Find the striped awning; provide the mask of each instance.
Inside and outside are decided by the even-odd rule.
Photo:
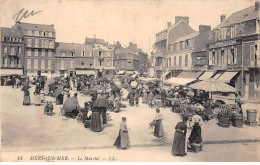
[[[227,83],[229,83],[232,78],[237,75],[238,72],[225,72],[217,79],[220,81]]]

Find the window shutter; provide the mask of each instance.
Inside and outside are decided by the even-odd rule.
[[[230,64],[231,53],[231,49],[228,49],[228,53],[227,60],[228,64]]]
[[[234,48],[234,64],[237,64],[237,48]]]
[[[224,52],[224,64],[227,64],[227,49],[225,49]]]
[[[212,58],[212,52],[209,52],[209,65],[212,65],[212,61],[213,63]]]
[[[255,45],[250,45],[250,60],[254,60],[255,58]]]

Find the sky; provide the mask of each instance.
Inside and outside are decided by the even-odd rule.
[[[15,20],[14,16],[22,9],[30,11],[43,11],[34,15],[22,19],[22,22],[42,24],[53,24],[56,32],[56,42],[84,43],[86,37],[92,37],[101,38],[112,44],[118,41],[125,47],[131,42],[136,43],[144,52],[152,51],[153,45],[155,41],[155,34],[167,28],[167,22],[174,24],[175,16],[188,16],[190,20],[190,25],[193,29],[198,30],[199,25],[209,25],[213,28],[220,23],[220,15],[224,13],[227,17],[237,11],[248,7],[254,5],[255,0],[170,0],[133,0],[129,1],[125,0],[43,0],[2,0],[0,3],[0,11],[1,15],[0,24],[1,27],[11,27],[15,24]]]

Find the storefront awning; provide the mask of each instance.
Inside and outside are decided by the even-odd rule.
[[[215,74],[213,78],[216,79],[218,79],[223,73],[224,72],[220,72],[216,74]]]
[[[196,80],[197,79],[187,78],[181,78],[177,77],[173,77],[169,79],[164,82],[168,84],[179,85],[186,85]]]
[[[237,75],[238,72],[225,72],[217,79],[220,81],[227,83],[229,83],[232,78]]]
[[[23,75],[23,69],[0,69],[0,75],[3,76],[15,75],[19,75],[19,76]]]
[[[211,78],[214,74],[214,72],[212,71],[207,71],[203,73],[199,78],[199,80],[205,80]]]
[[[161,78],[165,79],[166,77],[170,72],[170,71],[163,73],[161,77]]]
[[[94,70],[76,70],[76,75],[96,75],[96,71]]]
[[[120,70],[117,74],[120,75],[122,75],[126,72],[124,70]]]
[[[196,79],[204,72],[200,71],[196,72],[192,71],[184,71],[180,73],[177,77],[179,78],[183,78]]]
[[[130,75],[135,74],[135,72],[133,71],[126,71],[125,74]]]

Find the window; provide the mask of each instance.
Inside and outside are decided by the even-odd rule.
[[[61,54],[62,57],[65,57],[66,52],[64,51],[62,51]]]
[[[234,49],[231,49],[230,60],[230,64],[234,64],[234,57],[235,57],[234,53]]]
[[[174,58],[174,64],[176,67],[176,55]]]
[[[208,60],[210,66],[211,65],[212,65],[213,62],[212,57],[212,52],[209,52],[209,60],[208,58],[209,62]]]
[[[30,30],[28,30],[28,35],[32,35],[32,31]]]
[[[27,52],[27,56],[31,56],[31,49],[28,49]]]
[[[14,67],[15,62],[13,59],[11,61],[10,59],[11,67]]]
[[[182,56],[179,56],[179,64],[181,67],[182,63]]]
[[[93,64],[90,64],[90,68],[93,68]]]
[[[221,63],[221,50],[219,50],[218,53],[218,59],[217,63]]]
[[[45,69],[45,60],[41,60],[41,69]]]
[[[71,52],[71,56],[74,57],[75,56],[75,52]],[[85,56],[85,55],[84,54],[84,56]]]
[[[38,49],[35,49],[34,54],[34,56],[38,56]]]
[[[90,52],[90,56],[93,56],[93,52]]]
[[[35,31],[35,36],[39,36],[39,31]]]
[[[48,57],[52,57],[52,50],[49,50],[48,53]]]
[[[221,37],[222,40],[226,39],[226,28],[222,28],[221,30],[221,34],[222,38]]]
[[[53,41],[51,40],[47,41],[49,42],[48,45],[49,48],[53,48],[54,46]]]
[[[32,39],[28,39],[27,42],[27,46],[30,47],[32,46]]]
[[[169,66],[171,66],[171,58],[169,58]]]
[[[7,67],[8,64],[6,63],[8,63],[8,59],[6,57],[4,60],[4,67]]]
[[[7,53],[7,46],[4,46],[4,53]]]
[[[45,51],[46,50],[42,49],[41,54],[42,57],[45,57]]]
[[[38,59],[34,59],[34,69],[38,69]]]
[[[188,65],[188,55],[185,55],[185,67],[189,66]]]
[[[85,56],[85,51],[82,51],[82,56]],[[74,52],[71,53],[73,54]],[[73,55],[72,55],[72,56],[73,56]]]
[[[49,32],[48,35],[48,37],[53,37],[52,32]]]
[[[27,59],[27,69],[31,69],[31,59]]]
[[[236,36],[236,30],[235,25],[232,25],[231,28],[231,38],[237,37]]]
[[[22,50],[21,51],[21,47],[18,47],[18,54],[21,54]]]
[[[48,60],[48,69],[52,69],[52,61],[50,60]]]
[[[256,46],[258,45],[250,45],[250,65],[254,65],[255,63],[256,58],[257,60],[257,47]]]
[[[19,61],[20,62],[18,58],[17,60],[17,65],[15,66],[19,67],[20,66],[19,63],[20,65]]]
[[[37,39],[35,39],[35,47],[39,47],[39,40]]]
[[[46,37],[48,36],[48,32],[43,32],[43,36]]]
[[[48,40],[43,40],[43,46],[44,48],[48,48]]]
[[[236,64],[237,64],[237,48],[234,48],[234,56],[233,63]]]
[[[214,66],[215,62],[216,57],[215,56],[216,52],[214,52],[216,51],[212,52],[212,63]]]

